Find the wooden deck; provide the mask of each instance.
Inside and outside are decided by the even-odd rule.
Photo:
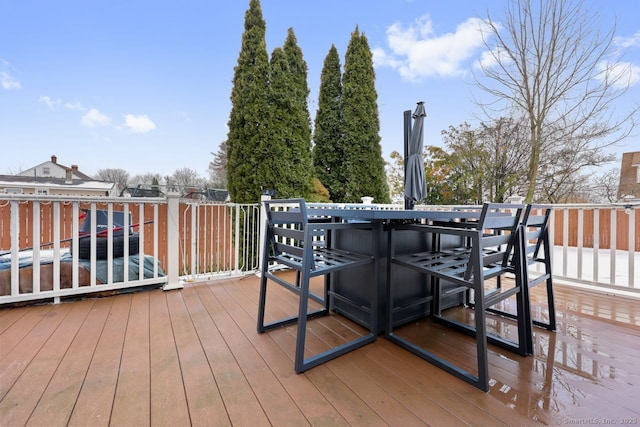
[[[637,424],[640,417],[638,394],[640,383],[640,335],[639,300],[603,295],[557,285],[558,332],[552,333],[535,328],[535,357],[521,357],[490,345],[491,390],[485,394],[383,339],[297,376],[293,370],[294,326],[259,335],[255,332],[259,280],[252,276],[190,285],[178,291],[153,290],[59,304],[0,309],[0,426],[36,425],[123,425],[291,426],[312,425],[399,426],[436,425],[509,426],[577,424]],[[473,342],[466,337],[426,321],[405,326],[405,332],[428,343],[441,353],[473,367]],[[340,315],[311,321],[310,351],[316,351],[360,330]],[[295,307],[295,298],[284,291],[272,300],[271,315],[278,315]],[[514,328],[509,322],[496,321],[494,327],[506,331]],[[465,316],[471,310],[461,310],[458,315]]]

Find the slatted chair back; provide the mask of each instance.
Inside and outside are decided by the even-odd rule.
[[[365,262],[371,262],[371,257],[363,257],[359,254],[334,249],[329,247],[330,231],[339,228],[345,228],[343,224],[333,223],[325,218],[321,220],[309,216],[304,199],[295,199],[291,200],[277,200],[265,202],[267,210],[267,237],[270,247],[270,261],[278,263],[300,271],[308,271],[310,277],[327,274]]]
[[[277,261],[291,268],[301,269],[304,255],[304,243],[306,239],[305,234],[307,219],[306,207],[304,201],[279,201],[277,202],[265,202],[267,221],[267,238],[272,260]]]
[[[483,267],[490,265],[499,265],[500,267],[486,273],[485,278],[489,278],[499,274],[501,269],[507,268],[517,239],[517,231],[522,213],[522,206],[493,203],[488,203],[484,205],[478,224],[478,228],[484,231],[480,241],[483,252]]]
[[[552,211],[551,207],[547,206],[529,204],[526,209],[522,223],[525,229],[525,252],[529,264],[540,262],[550,264],[551,260],[547,258],[546,253],[541,254],[540,252],[542,247],[543,252],[548,252],[545,246],[549,246],[548,229],[549,218]]]
[[[553,286],[549,233],[548,226],[552,210],[551,206],[529,204],[526,209],[523,220],[525,247],[523,256],[526,260],[524,270],[525,278],[527,285],[527,303],[530,307],[529,289],[542,283],[546,283],[546,288],[549,322],[536,319],[531,320],[533,324],[547,329],[552,331],[556,329],[556,322]],[[529,269],[530,266],[535,264],[542,265],[542,272],[532,273]]]

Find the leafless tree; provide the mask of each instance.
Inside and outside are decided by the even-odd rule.
[[[129,185],[132,186],[140,185],[142,186],[151,187],[155,186],[162,185],[163,179],[160,173],[155,173],[147,172],[147,173],[136,175],[129,180]]]
[[[173,174],[170,179],[166,181],[179,190],[183,190],[191,187],[196,188],[201,187],[205,185],[205,179],[200,176],[197,171],[194,170],[187,167],[183,167],[176,170]]]
[[[481,147],[485,151],[486,187],[488,200],[499,202],[504,202],[508,196],[523,194],[521,186],[526,169],[528,156],[526,128],[523,124],[524,120],[518,120],[511,118],[500,118],[492,123],[481,123],[480,128],[475,131],[476,136],[481,143]]]
[[[129,178],[129,174],[126,170],[117,168],[106,168],[104,169],[99,169],[96,174],[95,177],[99,180],[110,182],[115,182],[117,186],[117,194],[119,194],[123,189],[127,187],[128,182]]]
[[[599,175],[594,176],[592,180],[592,190],[589,202],[605,202],[612,203],[618,201],[617,193],[620,180],[620,168],[613,168]]]
[[[390,162],[387,162],[385,166],[387,181],[390,193],[390,197],[393,203],[402,203],[404,199],[404,160],[401,154],[397,150],[390,153]]]
[[[545,145],[545,152],[540,158],[540,169],[537,179],[537,197],[539,202],[564,203],[585,199],[582,195],[589,194],[591,174],[583,171],[597,167],[615,160],[615,156],[604,152],[596,145],[592,144],[592,135],[597,134],[597,129],[580,135],[566,135],[562,127],[553,132],[548,129],[549,139],[554,142]]]
[[[209,164],[208,169],[210,180],[213,186],[219,188],[227,188],[227,142],[223,141],[220,145],[216,153],[211,153],[214,157],[212,161]]]
[[[513,110],[527,118],[530,143],[526,201],[530,202],[534,198],[539,170],[565,160],[554,156],[554,148],[568,140],[589,142],[591,151],[599,151],[626,138],[635,126],[639,110],[637,105],[627,112],[617,116],[612,110],[614,102],[623,96],[633,82],[630,67],[622,62],[622,54],[615,46],[615,25],[603,33],[598,26],[600,16],[585,9],[582,1],[560,0],[510,0],[503,22],[496,20],[488,14],[487,21],[488,30],[484,37],[487,54],[480,63],[481,72],[475,75],[477,85],[489,95],[489,100],[476,100],[490,118],[500,117]]]

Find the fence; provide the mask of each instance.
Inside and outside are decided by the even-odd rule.
[[[571,282],[611,289],[640,292],[640,268],[635,267],[640,265],[640,218],[638,205],[600,205],[586,204],[580,205],[572,204],[570,205],[555,205],[550,230],[553,242],[552,252],[554,256],[553,273],[555,278]]]
[[[551,252],[553,257],[552,266],[554,279],[570,284],[580,284],[602,289],[636,293],[640,294],[640,269],[635,266],[640,264],[640,216],[638,212],[640,205],[598,204],[557,204],[552,206],[554,211],[550,222]],[[446,209],[448,206],[416,206],[420,209]]]
[[[209,202],[179,199],[175,194],[165,198],[74,198],[50,196],[2,195],[0,199],[0,304],[32,300],[51,299],[102,291],[112,291],[155,284],[164,288],[179,287],[182,281],[204,280],[258,271],[259,261],[260,205],[217,204]],[[570,283],[583,284],[619,291],[640,292],[640,232],[640,216],[637,212],[639,206],[624,207],[617,205],[554,205],[551,227],[554,278]],[[136,234],[119,237],[123,253],[123,258],[114,256],[115,245],[107,244],[105,257],[98,257],[99,244],[114,241],[114,213],[123,212],[125,230],[130,230]],[[106,211],[108,224],[104,232],[93,219],[87,237],[80,237],[81,222],[88,211],[90,219],[99,211]],[[416,206],[416,209],[468,209],[470,206]],[[75,250],[85,238],[84,246],[89,255],[82,259]],[[398,205],[373,205],[377,209],[403,209]],[[139,254],[131,249],[130,238],[139,241]]]
[[[258,205],[220,204],[179,199],[176,194],[165,198],[76,198],[50,196],[16,196],[0,196],[0,304],[53,298],[56,302],[62,297],[151,285],[178,287],[182,281],[238,274],[257,270],[257,244],[245,244],[257,240],[259,217]],[[99,212],[105,212],[107,224],[99,224],[97,218]],[[85,229],[90,231],[85,235],[81,234]]]

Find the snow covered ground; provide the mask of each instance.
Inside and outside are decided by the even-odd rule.
[[[573,284],[572,280],[597,283],[608,286],[606,291],[610,292],[609,286],[616,286],[616,293],[625,294],[640,297],[640,253],[635,253],[630,256],[628,251],[615,250],[613,258],[611,251],[600,249],[597,253],[591,248],[581,248],[581,256],[577,247],[567,247],[555,246],[553,250],[553,260],[552,267],[554,276]],[[631,270],[633,275],[630,283],[629,279]],[[625,291],[631,288],[637,289],[631,292]],[[597,260],[597,270],[593,268]]]

